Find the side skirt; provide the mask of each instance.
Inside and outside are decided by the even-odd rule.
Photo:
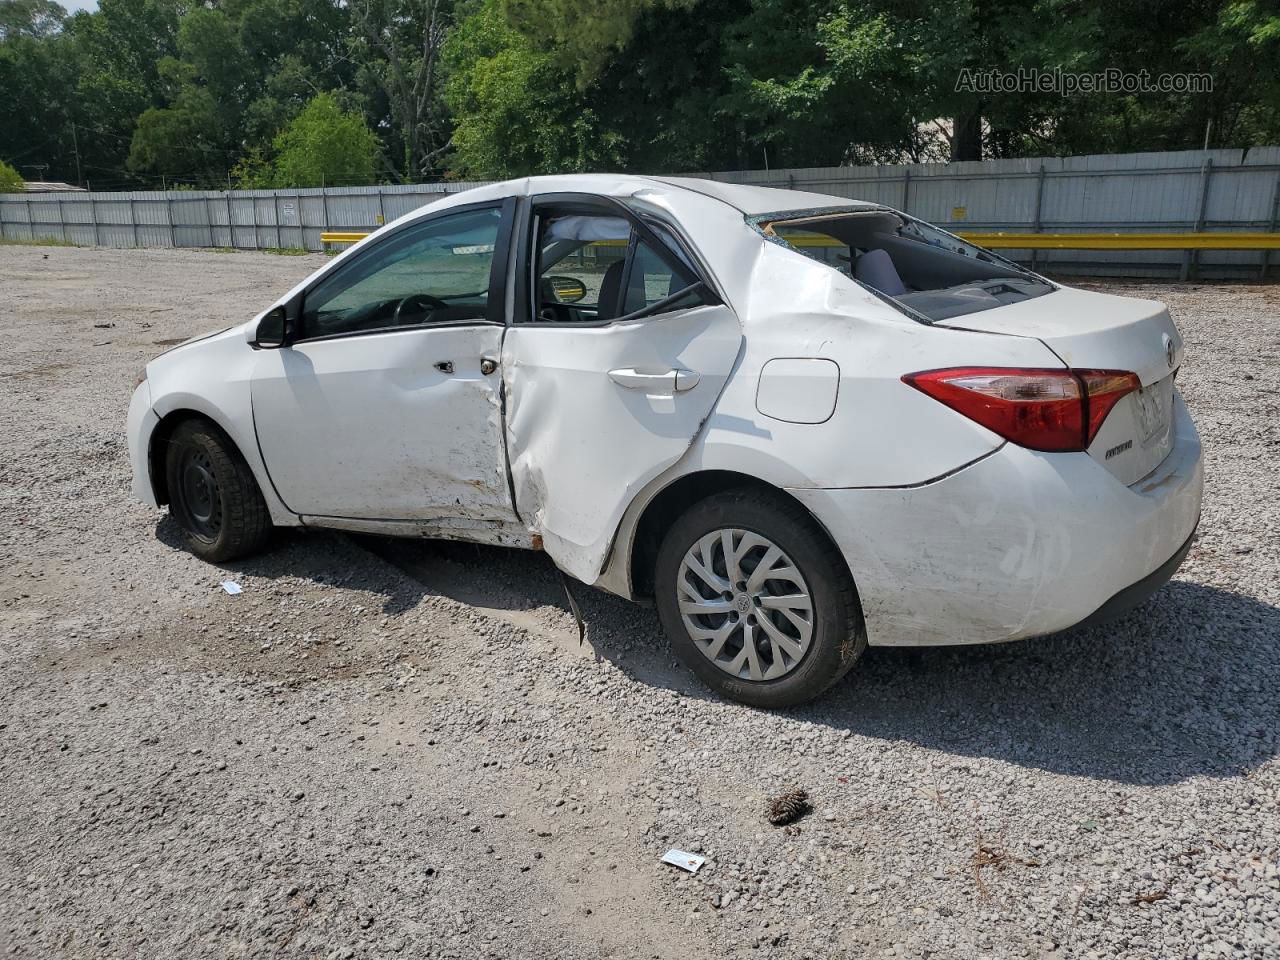
[[[393,520],[316,516],[301,516],[303,526],[389,536],[448,540],[534,550],[541,549],[541,538],[516,525],[493,521],[447,518],[428,520]]]

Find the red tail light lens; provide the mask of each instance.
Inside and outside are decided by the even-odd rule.
[[[1087,448],[1110,411],[1121,398],[1141,386],[1136,374],[1118,371],[961,367],[907,374],[902,380],[1008,440],[1030,449],[1049,452],[1081,451]]]
[[[1136,374],[1127,372],[1095,370],[1074,370],[1085,386],[1088,400],[1085,448],[1090,445],[1106,418],[1119,400],[1128,394],[1141,388],[1141,384]]]

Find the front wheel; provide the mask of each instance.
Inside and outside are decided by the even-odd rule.
[[[222,562],[255,552],[265,543],[271,531],[269,513],[250,468],[225,434],[207,421],[192,419],[178,425],[169,439],[166,457],[166,476],[171,514],[182,529],[185,543],[194,554],[207,561]]]
[[[846,673],[865,649],[866,641],[856,590],[841,557],[805,509],[778,496],[750,488],[719,493],[692,506],[670,529],[659,551],[655,578],[656,604],[676,655],[710,687],[727,697],[757,707],[787,707],[818,697]]]

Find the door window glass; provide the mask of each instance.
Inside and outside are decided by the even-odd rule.
[[[494,255],[502,222],[502,210],[491,208],[443,216],[405,229],[388,237],[324,280],[306,295],[303,314],[303,336],[309,338],[397,327],[486,319]]]
[[[621,313],[626,315],[651,306],[690,285],[689,281],[680,275],[645,240],[638,240],[636,244],[626,292]]]
[[[553,321],[592,321],[616,315],[616,305],[631,234],[630,223],[622,217],[566,215],[544,221],[539,244],[538,319]]]
[[[640,311],[692,285],[697,277],[682,264],[683,254],[668,250],[660,253],[634,230],[630,222],[623,217],[572,214],[550,217],[542,222],[539,236],[536,305],[536,319],[551,322],[594,322],[610,320]]]

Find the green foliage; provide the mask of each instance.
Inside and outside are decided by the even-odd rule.
[[[696,0],[100,0],[98,11],[70,16],[53,0],[0,0],[0,149],[14,164],[46,166],[43,176],[101,187],[296,183],[459,176],[494,177],[577,170],[685,171],[1189,148],[1211,146],[1244,146],[1280,142],[1280,8],[1275,0]],[[1019,69],[1212,74],[1212,93],[1061,94],[1045,92],[982,94],[956,90],[960,70],[1015,72]]]
[[[636,35],[638,27],[648,15],[668,11],[689,11],[699,6],[699,0],[612,0],[603,4],[597,0],[498,0],[502,13],[512,25],[537,43],[540,48],[551,53],[559,65],[573,71],[583,84],[599,76],[613,58],[625,50]]]
[[[77,245],[54,235],[39,235],[29,238],[7,237],[0,237],[0,246],[39,246],[72,247]]]
[[[233,166],[230,175],[237,186],[242,189],[268,189],[276,186],[276,175],[273,165],[264,155],[262,149],[254,147]]]
[[[445,101],[455,117],[453,140],[454,168],[459,175],[508,178],[542,172],[616,169],[620,164],[621,134],[603,129],[587,98],[577,93],[571,73],[559,67],[551,55],[536,49],[532,42],[509,26],[496,0],[487,0],[455,30],[445,48],[445,64],[451,75],[445,90]]]
[[[447,148],[449,132],[446,113],[441,98],[441,57],[444,38],[452,24],[453,0],[353,0],[351,7],[351,38],[349,47],[353,59],[362,65],[358,77],[364,92],[383,100],[388,121],[388,147],[398,147],[402,174],[409,180],[429,176],[439,171],[437,160]]]
[[[343,112],[333,95],[323,93],[317,95],[273,142],[278,154],[274,165],[276,186],[308,187],[341,184],[368,184],[374,180],[379,150],[378,140],[359,115]]]
[[[141,172],[176,172],[202,180],[215,182],[226,170],[226,129],[220,115],[219,106],[212,92],[205,87],[189,86],[182,89],[169,108],[149,107],[139,116],[132,140],[127,163],[130,170]],[[179,62],[170,60],[167,65],[176,71],[184,69]]]
[[[0,41],[23,37],[38,39],[45,39],[57,33],[61,28],[66,17],[66,11],[59,5],[51,0],[9,0],[0,6]]]
[[[0,193],[21,193],[25,191],[25,182],[16,169],[3,161],[0,161]]]

